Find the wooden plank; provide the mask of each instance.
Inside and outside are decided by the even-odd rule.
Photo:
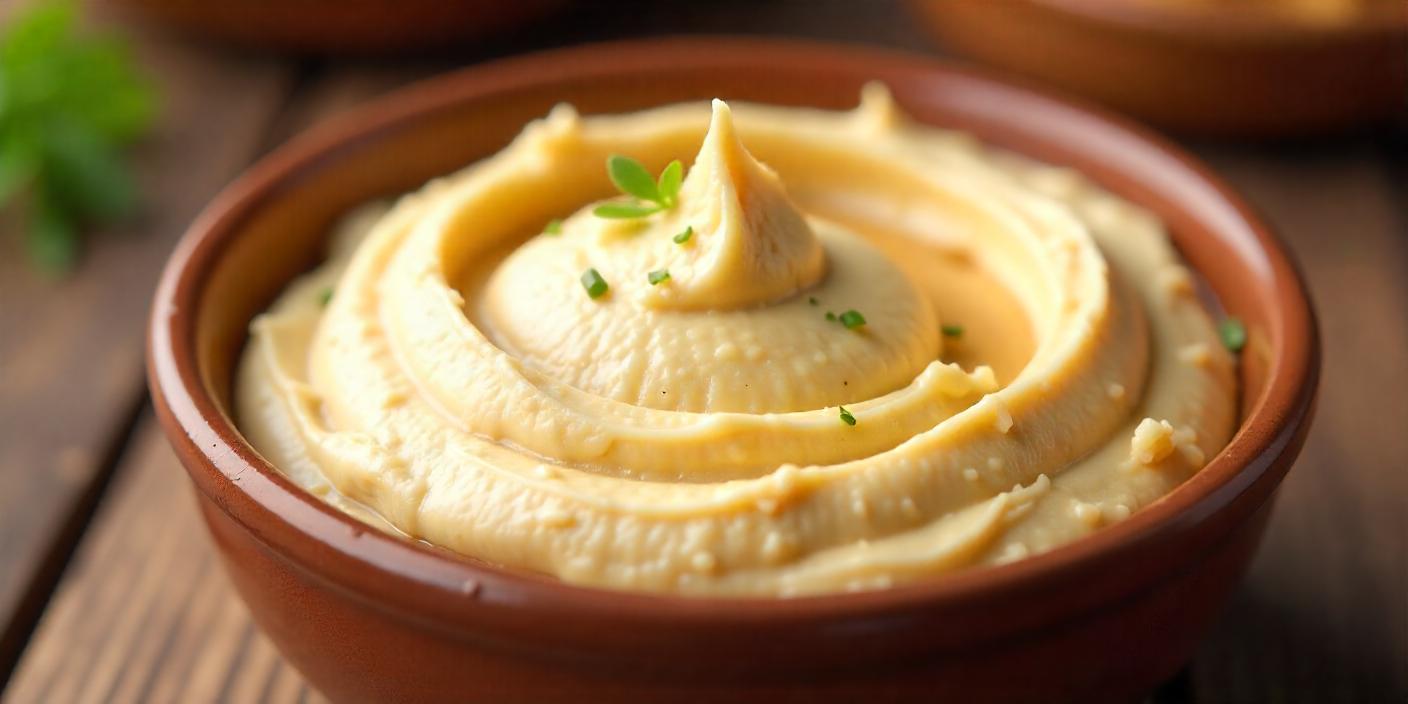
[[[1294,249],[1309,279],[1321,323],[1325,357],[1317,417],[1302,458],[1286,480],[1265,543],[1244,586],[1201,651],[1193,670],[1197,702],[1408,701],[1408,474],[1403,471],[1408,460],[1408,243],[1408,227],[1381,157],[1383,151],[1370,143],[1334,143],[1274,154],[1209,150],[1208,159],[1269,216]]]
[[[201,206],[254,155],[272,115],[285,96],[291,71],[281,62],[238,55],[211,53],[176,38],[129,30],[139,62],[153,78],[161,94],[161,116],[152,136],[134,151],[134,169],[145,199],[144,212],[133,222],[92,235],[81,267],[65,280],[49,280],[26,267],[16,232],[0,234],[0,683],[5,677],[64,561],[143,396],[142,354],[145,317],[157,272],[175,240]]]
[[[304,702],[312,695],[296,672],[287,666],[269,641],[256,630],[221,569],[192,499],[190,485],[149,413],[144,415],[128,456],[119,469],[108,499],[104,502],[6,692],[7,702]]]

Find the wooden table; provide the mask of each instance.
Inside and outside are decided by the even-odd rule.
[[[0,238],[0,681],[6,701],[286,701],[316,697],[255,628],[217,565],[189,496],[188,484],[155,426],[145,396],[141,361],[144,317],[158,269],[183,228],[214,193],[246,165],[309,123],[418,77],[493,56],[595,38],[667,32],[789,33],[934,51],[895,5],[885,2],[855,4],[845,0],[711,3],[641,3],[628,24],[588,7],[522,35],[465,47],[441,59],[374,63],[299,59],[210,47],[100,12],[98,24],[118,24],[139,43],[139,55],[161,86],[164,102],[161,126],[136,152],[136,166],[148,203],[143,217],[94,238],[81,268],[66,281],[47,281],[24,268],[14,236]],[[1326,360],[1319,415],[1301,461],[1285,483],[1269,535],[1245,584],[1186,672],[1154,695],[1157,701],[1408,701],[1408,235],[1408,137],[1387,132],[1286,146],[1191,145],[1264,210],[1294,247],[1310,279],[1322,320]]]

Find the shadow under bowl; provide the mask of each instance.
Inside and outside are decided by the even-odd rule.
[[[217,197],[183,238],[163,274],[150,320],[149,375],[159,418],[195,486],[200,508],[235,585],[261,627],[315,687],[337,700],[657,701],[763,701],[786,695],[817,701],[958,698],[991,702],[1135,698],[1177,671],[1243,572],[1262,534],[1275,490],[1304,441],[1320,368],[1315,323],[1299,274],[1270,230],[1208,170],[1166,142],[1119,119],[925,58],[868,49],[769,40],[667,39],[574,48],[500,61],[420,83],[322,125],[265,158]],[[709,97],[837,109],[854,107],[862,84],[883,80],[906,111],[924,123],[971,132],[987,142],[1079,171],[1163,217],[1183,255],[1252,334],[1240,367],[1243,423],[1230,445],[1188,482],[1131,518],[1064,547],[1007,565],[977,569],[883,591],[787,599],[689,598],[583,588],[485,563],[366,528],[290,483],[246,444],[230,417],[230,379],[250,322],[287,282],[319,259],[330,223],[357,203],[406,191],[499,150],[528,122],[565,100],[586,113],[618,112]]]

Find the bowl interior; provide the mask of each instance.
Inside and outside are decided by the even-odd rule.
[[[1084,566],[1177,524],[1185,529],[1191,506],[1205,514],[1229,502],[1272,464],[1257,460],[1296,427],[1310,402],[1316,359],[1313,321],[1298,276],[1276,241],[1219,181],[1158,138],[1115,118],[926,59],[880,51],[772,41],[710,39],[652,41],[574,49],[508,60],[413,86],[306,134],[273,154],[228,189],[196,222],[167,270],[154,309],[152,367],[157,394],[189,438],[185,451],[212,469],[190,468],[199,488],[247,526],[276,519],[319,541],[317,556],[327,570],[355,581],[358,570],[381,569],[383,580],[362,587],[404,601],[419,593],[425,610],[447,608],[457,590],[476,595],[479,604],[498,603],[564,614],[563,625],[578,623],[586,641],[603,621],[575,620],[589,606],[623,624],[634,619],[659,623],[784,620],[847,612],[864,605],[886,609],[942,597],[996,598],[1001,586],[1041,589],[1043,576],[1074,575]],[[251,318],[269,304],[289,280],[318,261],[330,223],[359,202],[404,192],[499,150],[528,122],[565,100],[584,113],[620,112],[683,100],[728,99],[840,109],[855,106],[862,85],[883,80],[909,114],[926,124],[969,131],[990,143],[1048,162],[1075,167],[1121,196],[1150,208],[1165,220],[1176,243],[1225,309],[1245,320],[1252,334],[1241,367],[1243,425],[1230,446],[1187,484],[1130,519],[1065,547],[1005,566],[971,570],[945,579],[881,592],[785,600],[719,600],[627,595],[566,586],[545,578],[515,574],[388,536],[368,536],[353,522],[277,476],[239,437],[229,418],[230,379]],[[1094,589],[1071,597],[1090,606],[1110,596]],[[268,543],[278,540],[269,526],[253,526]],[[1016,622],[1030,613],[983,616]],[[237,488],[227,478],[253,470]]]

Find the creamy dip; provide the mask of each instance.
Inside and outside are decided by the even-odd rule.
[[[690,594],[788,595],[876,588],[1039,553],[1126,518],[1195,474],[1227,441],[1235,425],[1233,363],[1156,218],[1074,173],[988,148],[966,135],[920,126],[901,114],[882,87],[871,86],[854,112],[752,105],[680,104],[625,115],[582,117],[565,105],[530,126],[504,151],[385,207],[363,211],[345,225],[327,265],[297,281],[253,325],[236,383],[238,423],[256,449],[297,483],[354,515],[465,555],[592,586]],[[607,218],[593,213],[600,204],[625,205],[602,164],[616,154],[632,157],[654,175],[678,158],[689,168],[670,206],[637,218]]]

